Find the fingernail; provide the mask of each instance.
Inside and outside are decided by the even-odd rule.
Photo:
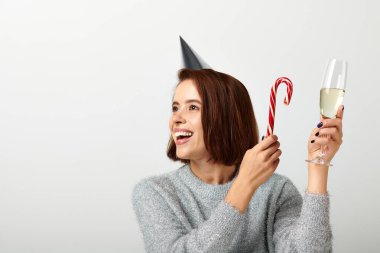
[[[262,136],[261,140],[264,140],[264,137],[266,136]]]
[[[323,123],[321,122],[316,126],[319,128],[321,128],[323,125]]]
[[[343,107],[342,110],[344,110],[344,105],[341,106]]]
[[[318,131],[315,135],[315,136],[319,136],[319,132]]]
[[[312,140],[311,143],[314,143],[315,141],[316,140]]]

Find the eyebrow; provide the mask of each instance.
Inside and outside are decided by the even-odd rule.
[[[190,103],[195,102],[199,104],[202,104],[199,100],[195,99],[189,99],[191,100],[186,100],[185,103]],[[178,105],[180,104],[176,101],[173,101],[172,105]]]

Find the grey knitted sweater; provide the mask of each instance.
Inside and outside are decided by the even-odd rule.
[[[200,252],[204,253],[209,252],[221,253],[226,252],[332,252],[332,236],[329,219],[329,196],[311,194],[305,191],[303,198],[290,180],[284,176],[275,173],[263,184],[256,190],[245,213],[242,214],[224,201],[225,196],[233,181],[223,185],[212,185],[204,183],[193,174],[187,164],[178,169],[160,176],[151,177],[143,180],[136,185],[133,192],[133,206],[142,232],[146,252]]]

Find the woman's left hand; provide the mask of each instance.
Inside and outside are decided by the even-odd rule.
[[[342,104],[339,108],[335,119],[323,118],[321,116],[321,121],[318,125],[318,127],[313,130],[309,138],[308,147],[308,159],[310,160],[318,156],[322,145],[323,147],[324,155],[323,159],[327,161],[331,161],[339,149],[342,142],[343,133],[342,132],[342,123],[344,106],[343,108]]]

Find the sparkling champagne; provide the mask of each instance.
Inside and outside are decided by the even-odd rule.
[[[332,88],[322,88],[320,91],[320,111],[323,116],[330,118],[335,118],[339,107],[343,102],[345,91],[344,89]]]

